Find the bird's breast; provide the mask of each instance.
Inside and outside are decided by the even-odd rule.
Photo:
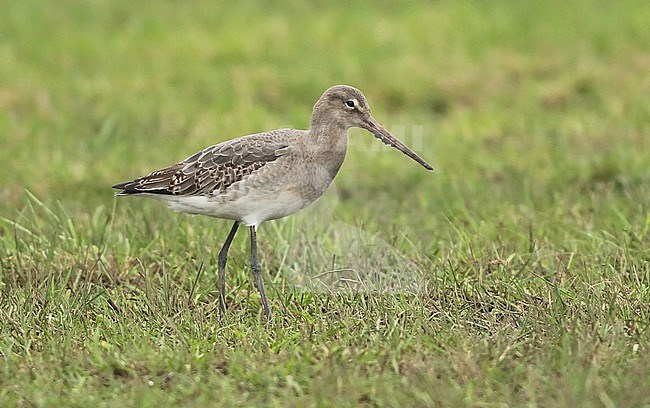
[[[312,152],[302,159],[300,169],[296,172],[301,188],[302,193],[307,200],[313,201],[322,195],[331,184],[338,172],[345,158],[346,153],[345,149],[329,149],[325,150]]]

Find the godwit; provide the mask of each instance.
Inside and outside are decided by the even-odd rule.
[[[225,268],[229,248],[241,222],[250,228],[251,266],[265,315],[270,319],[271,315],[258,260],[256,231],[263,222],[284,217],[304,208],[321,196],[332,182],[345,158],[348,140],[348,128],[355,127],[366,129],[384,143],[399,150],[429,170],[434,169],[414,152],[393,136],[372,117],[366,98],[358,89],[343,85],[328,88],[314,106],[309,130],[280,129],[229,140],[204,149],[176,164],[130,181],[114,185],[113,188],[121,190],[116,195],[136,195],[154,198],[164,202],[176,212],[205,215],[235,221],[218,255],[218,272],[219,306],[221,314],[225,315]]]

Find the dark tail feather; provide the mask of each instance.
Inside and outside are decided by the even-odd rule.
[[[156,189],[137,189],[135,182],[131,181],[132,182],[126,182],[113,185],[112,188],[122,190],[115,193],[116,196],[123,196],[143,194],[143,193],[152,194],[169,195],[174,194],[166,188]]]
[[[129,184],[133,182],[122,182],[124,183],[119,183],[112,186],[113,189],[126,189],[128,185]]]
[[[140,194],[144,193],[169,195],[174,194],[170,190],[170,183],[174,176],[184,164],[179,162],[178,164],[151,173],[146,176],[141,177],[134,180],[113,185],[112,188],[120,190],[116,195],[120,196]]]
[[[113,185],[112,188],[116,189],[121,190],[114,195],[119,196],[123,196],[137,194],[142,193],[142,191],[139,191],[134,188],[136,184],[131,181],[128,182],[125,182]]]

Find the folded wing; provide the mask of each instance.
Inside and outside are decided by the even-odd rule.
[[[116,195],[128,195],[145,193],[152,194],[175,195],[209,195],[225,191],[231,185],[242,180],[257,170],[289,153],[292,148],[278,135],[266,134],[264,135],[253,135],[220,143],[202,150],[175,165],[156,171],[135,180],[114,185],[113,188],[121,190]]]

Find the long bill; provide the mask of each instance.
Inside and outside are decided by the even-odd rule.
[[[391,134],[371,117],[364,122],[364,128],[374,134],[374,136],[385,144],[390,146],[400,151],[420,164],[429,171],[433,170],[433,167],[426,162],[422,158]]]

